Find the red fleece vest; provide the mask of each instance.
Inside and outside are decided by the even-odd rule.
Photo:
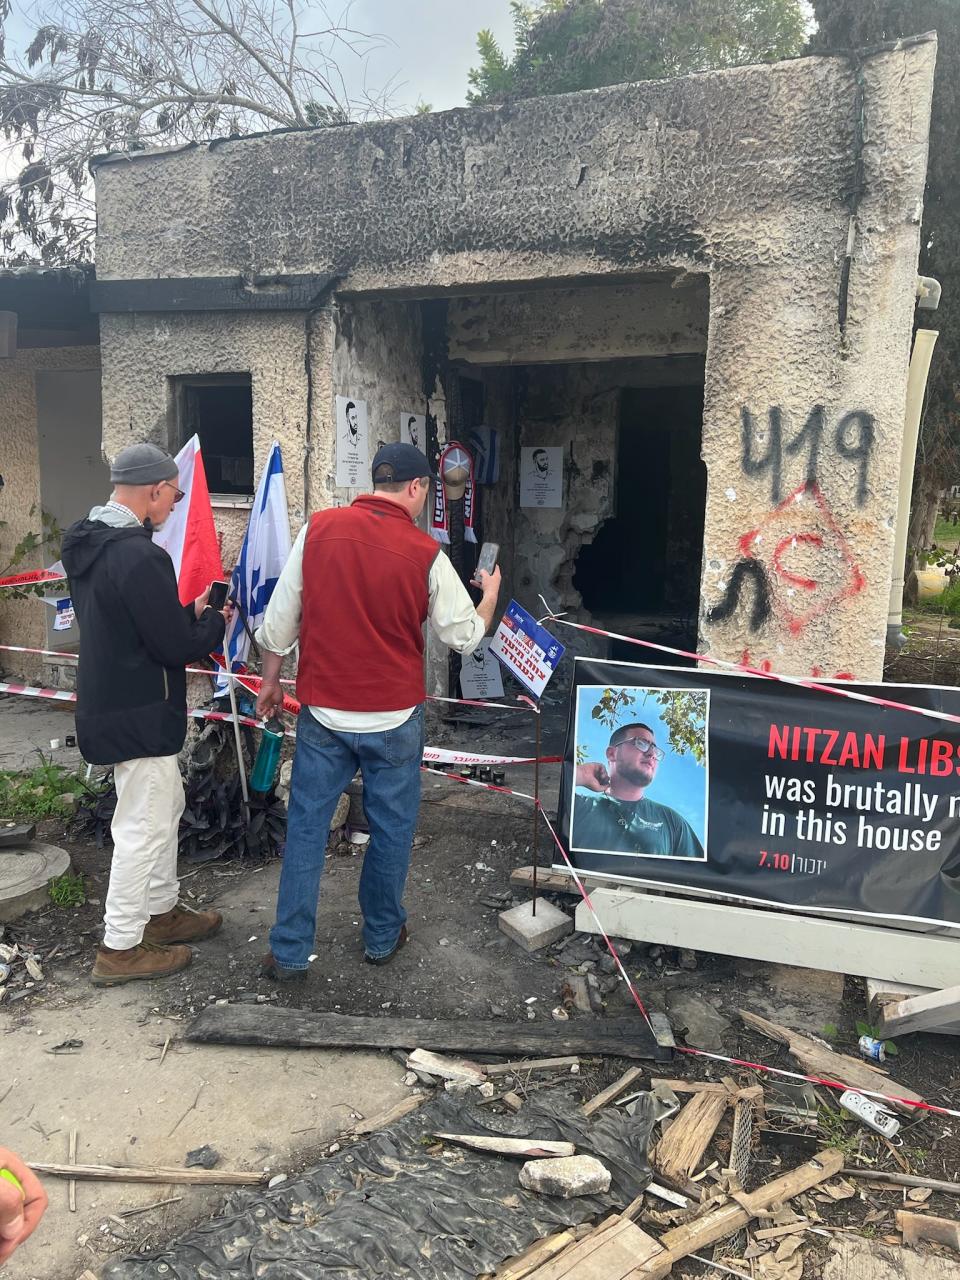
[[[297,695],[302,704],[357,712],[402,710],[425,701],[423,626],[429,609],[429,571],[439,550],[435,541],[415,526],[406,511],[390,500],[374,495],[362,495],[347,508],[325,510],[312,516],[304,546],[302,610]]]

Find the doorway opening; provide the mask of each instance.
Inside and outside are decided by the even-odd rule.
[[[692,650],[696,644],[706,492],[706,468],[701,458],[703,384],[623,389],[621,394],[617,437],[614,515],[602,525],[592,543],[584,545],[579,552],[573,582],[596,624],[607,630]],[[615,642],[610,656],[638,661],[637,647]]]

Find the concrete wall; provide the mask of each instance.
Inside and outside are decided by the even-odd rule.
[[[283,453],[287,495],[292,527],[298,529],[304,518],[304,460],[307,455],[307,406],[309,397],[305,369],[307,317],[301,313],[243,315],[226,325],[221,314],[176,315],[103,315],[101,325],[103,372],[103,448],[109,458],[131,442],[147,439],[174,451],[179,447],[172,415],[171,377],[203,374],[250,372],[252,379],[254,461],[258,478],[274,439],[280,442]],[[248,512],[242,504],[236,509],[221,507],[215,512],[222,537],[224,566],[234,565],[247,524]],[[322,315],[311,320],[311,330],[325,332],[329,322]]]
[[[65,373],[99,369],[99,348],[91,347],[20,349],[13,358],[0,360],[0,405],[2,409],[2,454],[0,468],[5,483],[0,495],[0,519],[7,525],[0,530],[0,567],[8,563],[13,547],[27,534],[41,530],[41,509],[49,503],[41,481],[41,449],[38,434],[38,380],[58,371]],[[46,647],[48,606],[34,596],[22,600],[0,599],[0,642],[39,648]],[[0,654],[0,668],[30,680],[39,679],[43,668],[42,661],[29,655]],[[85,452],[91,445],[99,451],[99,421],[83,412],[81,405],[75,420],[75,438]],[[44,567],[59,556],[59,547],[45,547],[33,553],[19,566],[17,571]],[[54,502],[53,513],[59,515]]]
[[[331,273],[339,295],[469,293],[540,281],[555,287],[669,271],[708,274],[710,289],[703,451],[709,474],[700,644],[718,656],[769,662],[785,672],[829,671],[876,678],[881,669],[935,48],[929,41],[864,59],[819,58],[362,126],[274,135],[101,165],[97,171],[100,282],[185,277]],[[172,355],[212,372],[243,348],[281,395],[270,400],[281,427],[304,419],[302,319],[262,314],[110,318],[105,325],[105,432],[109,449],[130,436],[130,423],[152,419],[156,393],[146,380],[185,370],[171,365]],[[315,319],[331,364],[314,374],[316,468],[335,395],[333,319]],[[529,349],[573,351],[576,343],[532,333]],[[848,291],[841,286],[853,204],[856,210]],[[535,572],[556,577],[553,557],[544,550]]]
[[[702,276],[686,276],[675,279],[657,279],[624,286],[613,285],[478,295],[451,299],[449,310],[449,357],[477,364],[524,364],[700,353],[706,352],[708,308],[707,280]]]

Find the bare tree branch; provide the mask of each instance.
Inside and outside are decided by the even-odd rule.
[[[37,0],[26,16],[34,29],[19,48],[3,27],[9,15],[8,0],[0,3],[0,257],[21,259],[32,252],[51,262],[91,257],[94,220],[88,164],[93,155],[285,127],[308,127],[385,116],[393,88],[369,93],[364,73],[366,54],[383,39],[358,32],[349,23],[349,4],[332,17],[326,0],[75,0]]]

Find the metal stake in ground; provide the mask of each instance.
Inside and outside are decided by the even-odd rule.
[[[533,867],[532,890],[533,895],[531,915],[535,918],[538,894],[538,852],[540,809],[540,776],[541,746],[541,717],[539,700],[534,705],[535,715],[534,802],[532,849]]]

